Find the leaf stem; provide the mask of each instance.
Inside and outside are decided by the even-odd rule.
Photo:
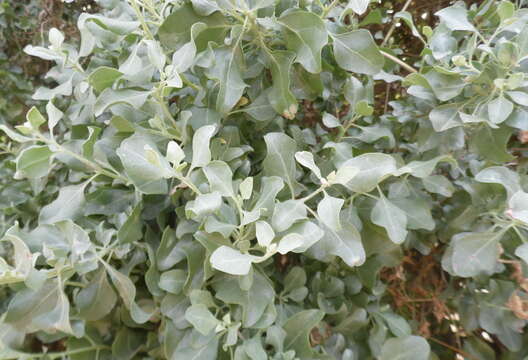
[[[107,176],[112,178],[121,180],[127,183],[128,181],[118,173],[114,173],[105,169],[98,164],[86,158],[85,157],[70,150],[53,140],[50,140],[39,134],[37,134],[37,139],[55,147],[60,151],[73,157],[87,166],[93,169],[100,174]]]
[[[136,0],[129,0],[131,1],[131,5],[133,8],[140,22],[144,32],[147,38],[152,40],[155,38],[154,37],[151,32],[139,7]]]
[[[323,183],[319,188],[310,194],[305,197],[300,199],[300,201],[306,202],[325,190],[329,185],[328,183]]]
[[[418,73],[418,71],[414,68],[401,60],[398,58],[382,50],[379,50],[383,56],[389,59],[398,64],[404,68],[408,71],[412,73]]]
[[[446,343],[440,340],[431,337],[428,339],[439,344],[457,353],[465,358],[472,360],[479,360],[470,354],[464,351]]]
[[[177,179],[181,181],[181,183],[182,183],[192,190],[196,195],[201,195],[201,192],[188,178],[189,173],[187,176],[176,176]],[[175,192],[178,185],[170,192],[173,193]]]
[[[189,86],[197,91],[200,91],[201,89],[201,87],[188,80],[183,74],[179,74],[179,75],[181,79],[184,84]]]
[[[326,17],[331,10],[339,3],[339,0],[334,0],[329,6],[325,7],[321,15],[321,18],[326,18]]]
[[[84,288],[87,286],[83,283],[74,281],[65,281],[64,285],[69,286],[71,286]]]

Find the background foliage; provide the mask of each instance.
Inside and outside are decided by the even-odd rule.
[[[49,1],[2,2],[0,17],[2,36],[0,128],[3,132],[0,157],[0,255],[0,358],[5,359],[320,359],[525,359],[528,355],[528,339],[524,332],[528,315],[528,196],[527,192],[528,92],[528,14],[523,1],[403,1],[191,0],[107,0],[64,3]]]

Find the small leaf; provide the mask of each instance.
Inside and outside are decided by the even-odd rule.
[[[107,275],[103,268],[101,268],[86,287],[82,289],[75,298],[76,305],[80,311],[81,318],[91,321],[96,321],[102,318],[111,312],[117,300],[115,292],[108,282]]]
[[[275,236],[275,232],[274,232],[272,227],[266,222],[262,221],[257,221],[255,225],[256,229],[256,235],[258,243],[263,247],[268,247],[271,243]]]
[[[350,167],[359,169],[359,172],[344,186],[355,192],[367,193],[375,189],[379,182],[387,176],[396,171],[396,162],[390,155],[379,153],[366,153],[351,159],[345,162],[341,167]]]
[[[227,48],[219,48],[215,50],[215,64],[208,73],[209,78],[218,80],[219,85],[219,89],[216,101],[216,110],[222,114],[227,114],[238,102],[242,96],[247,85],[243,79],[241,71],[241,57],[239,43],[238,39],[233,39],[234,46]]]
[[[178,166],[180,163],[185,157],[185,155],[183,151],[179,145],[174,141],[170,141],[167,145],[167,150],[166,152],[167,156],[167,160],[173,164],[173,166]]]
[[[339,66],[345,70],[357,73],[371,75],[377,74],[382,68],[384,63],[384,59],[372,37],[369,31],[362,29],[340,34],[331,34],[333,42],[334,55]]]
[[[412,34],[420,39],[425,43],[425,41],[422,37],[415,25],[412,16],[412,14],[406,11],[401,11],[397,13],[394,16],[395,19],[402,19],[412,31]]]
[[[437,99],[441,101],[446,101],[450,100],[454,98],[460,94],[464,88],[466,84],[459,75],[446,74],[438,72],[433,70],[426,73],[424,77],[426,78],[428,82],[430,87]]]
[[[352,9],[357,15],[362,15],[367,11],[370,1],[371,0],[352,0],[348,3],[348,7]]]
[[[295,314],[286,320],[283,326],[286,336],[284,340],[284,346],[285,350],[295,350],[295,356],[302,358],[309,358],[313,357],[313,350],[310,343],[309,336],[312,330],[324,317],[324,313],[319,310],[304,310]]]
[[[295,188],[297,183],[295,179],[296,168],[294,155],[296,151],[296,142],[288,136],[282,133],[269,133],[264,136],[267,148],[267,154],[263,164],[265,174],[269,176],[277,176],[284,179],[289,188],[293,197],[295,194]]]
[[[295,154],[295,158],[299,164],[309,169],[315,174],[318,179],[321,179],[322,177],[320,170],[316,164],[315,163],[312,153],[305,151],[301,151],[303,152],[296,152]]]
[[[273,84],[268,94],[268,98],[271,105],[277,113],[289,120],[294,119],[298,109],[297,101],[290,89],[290,72],[295,58],[295,54],[291,52],[278,50],[276,51],[267,53],[272,75]]]
[[[139,191],[146,194],[162,194],[168,192],[168,187],[165,178],[171,177],[173,171],[167,160],[160,154],[155,145],[148,137],[138,133],[135,133],[123,141],[120,145],[116,152],[120,159],[127,175]]]
[[[49,279],[39,289],[35,290],[27,288],[17,292],[10,302],[4,317],[4,322],[12,326],[19,331],[29,332],[33,332],[41,330],[52,333],[57,331],[61,331],[69,334],[73,334],[69,316],[70,306],[68,298],[63,291],[62,286],[57,279]]]
[[[460,108],[460,104],[444,104],[436,107],[430,112],[429,117],[435,131],[442,132],[455,127],[462,126],[463,124],[459,112]]]
[[[495,233],[487,232],[485,233],[464,233],[455,235],[451,241],[452,252],[451,263],[454,274],[461,277],[472,277],[484,274],[489,275],[493,273],[499,257],[500,248],[499,243],[502,233]],[[450,255],[448,250],[445,256]]]
[[[407,225],[407,217],[404,211],[403,211],[386,198],[385,196],[381,194],[372,211],[371,216],[371,221],[375,224],[385,228],[390,238],[394,243],[399,244],[404,242],[408,233],[406,229]]]
[[[164,272],[161,274],[159,282],[159,287],[164,290],[170,293],[175,294],[180,294],[184,287],[187,280],[187,274],[184,270],[176,269],[177,270],[172,270]]]
[[[143,237],[142,226],[142,222],[140,218],[142,207],[140,203],[134,207],[131,213],[123,224],[118,231],[117,236],[119,243],[130,243],[139,240]]]
[[[148,57],[151,63],[160,71],[162,71],[164,67],[166,62],[166,58],[162,48],[161,47],[159,42],[155,40],[144,40],[147,46],[147,51]]]
[[[445,8],[435,13],[450,30],[472,31],[476,31],[473,25],[468,21],[467,16],[467,11],[464,6],[460,5],[456,5],[449,7]]]
[[[524,243],[516,248],[515,253],[515,255],[522,259],[527,265],[528,263],[528,243]]]
[[[321,18],[313,13],[298,9],[294,9],[284,13],[277,21],[283,26],[286,43],[286,47],[290,50],[295,52],[297,56],[295,61],[303,65],[306,70],[312,73],[317,73],[321,72],[321,51],[328,41],[328,36],[326,28]]]
[[[436,193],[447,197],[451,197],[456,188],[453,185],[445,176],[441,175],[432,175],[421,179],[426,190],[432,193]]]
[[[504,122],[509,116],[513,110],[513,103],[505,98],[504,96],[500,96],[489,102],[487,106],[489,119],[492,123],[497,124]]]
[[[131,106],[135,109],[141,108],[146,101],[151,92],[147,91],[142,91],[130,89],[124,89],[114,90],[107,88],[102,91],[97,100],[94,106],[94,116],[100,116],[104,112],[110,107],[117,104],[127,104]]]
[[[519,174],[503,166],[492,166],[484,169],[475,175],[475,180],[485,183],[494,183],[502,185],[506,190],[509,197],[521,190],[520,179]]]
[[[240,183],[239,187],[239,191],[242,199],[246,200],[250,199],[253,191],[253,177],[247,177]]]
[[[117,80],[124,74],[116,69],[105,66],[101,66],[96,69],[90,74],[88,78],[88,82],[92,85],[95,90],[100,93],[107,88],[111,87],[114,83]]]
[[[424,178],[430,176],[439,162],[449,162],[453,165],[457,164],[455,160],[451,156],[447,155],[443,155],[434,158],[430,160],[422,161],[413,161],[402,167],[395,173],[396,177],[406,173],[409,173],[414,176],[420,178]]]
[[[203,171],[208,180],[210,187],[211,191],[220,193],[222,196],[231,197],[233,198],[235,196],[233,188],[232,179],[233,175],[230,168],[225,162],[221,161],[213,161],[203,167]]]
[[[130,312],[132,319],[139,324],[143,324],[149,320],[153,314],[145,311],[135,302],[136,292],[136,287],[130,278],[126,275],[117,270],[104,261],[101,261],[105,267],[112,280],[112,281],[124,303],[126,307]]]
[[[402,337],[388,339],[383,345],[380,356],[380,360],[393,360],[397,359],[414,360],[428,360],[430,355],[430,346],[424,338],[417,336],[408,336]]]
[[[48,175],[51,165],[51,161],[52,151],[46,146],[31,146],[21,151],[16,160],[17,171],[16,176],[17,178],[22,177],[33,179],[37,179]]]
[[[46,120],[35,106],[34,106],[27,112],[26,117],[26,119],[33,129],[37,130],[40,126],[46,122]]]
[[[190,201],[186,203],[185,208],[186,213],[188,217],[200,217],[211,214],[218,210],[222,203],[222,199],[221,194],[217,192],[206,194],[201,194],[197,196],[195,200]]]
[[[333,115],[329,113],[325,112],[322,119],[324,125],[328,128],[334,128],[339,127],[342,125],[341,124],[337,118]]]
[[[306,218],[307,212],[306,207],[303,201],[299,200],[287,200],[287,201],[276,204],[273,214],[272,218],[271,223],[273,227],[276,231],[281,232],[286,230],[293,225],[293,223],[299,220]]]
[[[185,313],[185,319],[191,323],[197,331],[204,335],[208,335],[219,323],[219,322],[208,309],[205,305],[201,304],[196,304],[188,308]]]
[[[251,255],[247,254],[243,254],[237,250],[234,249],[227,246],[221,246],[212,253],[210,259],[211,265],[216,269],[229,274],[236,275],[247,275],[251,269],[251,265],[254,260],[258,259],[258,257]]]
[[[39,224],[52,224],[62,220],[75,220],[82,215],[85,201],[84,191],[89,182],[85,182],[79,184],[66,186],[60,189],[58,197],[52,202],[41,209],[39,216]]]
[[[343,199],[336,198],[325,194],[325,197],[321,200],[317,206],[317,213],[321,221],[328,227],[338,232],[341,228],[340,217],[341,210],[344,203]]]
[[[317,212],[321,222],[321,226],[324,232],[323,237],[310,248],[311,253],[318,259],[322,261],[331,261],[333,256],[338,256],[350,267],[362,265],[366,258],[365,251],[361,242],[361,235],[353,224],[348,222],[341,222],[340,215],[343,200],[335,198],[329,196],[325,196],[318,206]]]
[[[509,203],[510,211],[513,218],[522,222],[528,226],[528,193],[522,191],[518,191],[510,198]]]
[[[212,125],[207,125],[198,129],[195,133],[193,137],[192,147],[193,153],[191,168],[202,167],[208,164],[211,160],[211,153],[209,145],[211,139],[216,131],[216,126]]]
[[[351,166],[340,166],[334,176],[330,179],[330,175],[328,180],[332,183],[340,184],[345,186],[350,182],[351,182],[354,177],[359,174],[360,170],[359,168]]]
[[[302,236],[298,234],[294,233],[292,233],[283,237],[279,242],[277,247],[277,251],[281,254],[284,255],[291,251],[293,251],[298,248],[302,246],[304,244],[304,240]]]

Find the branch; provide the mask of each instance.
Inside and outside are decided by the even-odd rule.
[[[381,54],[385,57],[389,59],[398,64],[404,68],[408,71],[412,73],[418,73],[418,71],[414,68],[408,64],[404,62],[398,58],[384,51],[380,50]]]
[[[381,45],[382,46],[384,46],[390,38],[396,27],[396,24],[400,22],[399,21],[395,22],[393,21],[392,25],[385,37]],[[410,4],[413,0],[407,0],[400,12],[405,11],[406,11]]]

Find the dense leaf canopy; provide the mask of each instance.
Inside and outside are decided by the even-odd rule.
[[[528,336],[524,332],[528,316],[528,74],[528,12],[523,1],[454,2],[436,10],[430,26],[423,23],[418,1],[380,3],[367,0],[98,0],[88,13],[71,10],[78,32],[51,26],[45,38],[24,47],[24,53],[47,65],[45,76],[37,80],[9,69],[5,72],[22,83],[22,107],[7,103],[0,109],[0,162],[0,359],[233,359],[237,360],[372,359],[384,360],[475,359],[525,359],[528,355]],[[0,14],[8,25],[15,14],[7,1]],[[414,46],[395,34],[404,31]]]

